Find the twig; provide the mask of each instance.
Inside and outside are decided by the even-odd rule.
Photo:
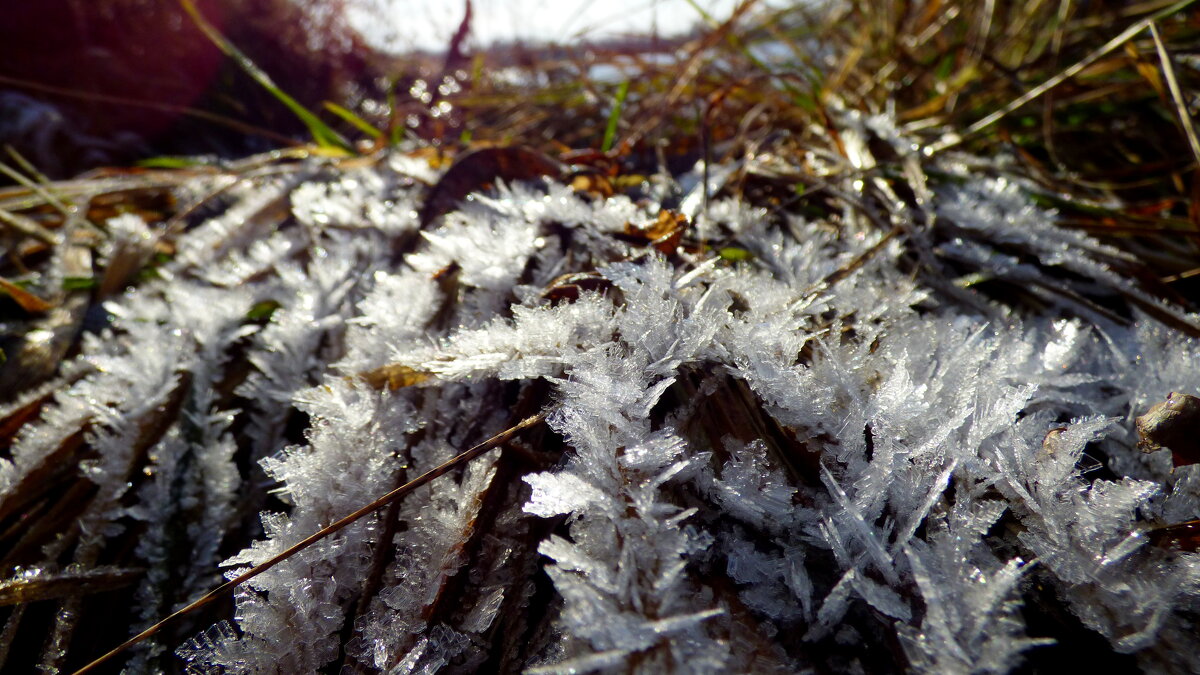
[[[904,232],[905,228],[899,224],[886,231],[880,240],[851,260],[809,287],[799,300],[792,305],[793,309],[798,309],[810,306],[818,298],[833,286],[846,278],[859,269],[893,239]]]
[[[160,632],[168,623],[202,608],[215,601],[241,584],[263,573],[304,549],[419,488],[453,469],[470,461],[506,442],[525,429],[542,422],[545,418],[545,413],[538,413],[467,450],[304,539],[271,558],[223,584],[195,601],[171,614],[78,670],[74,675],[81,675],[90,672],[130,647]]]

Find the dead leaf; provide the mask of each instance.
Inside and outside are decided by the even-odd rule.
[[[1171,391],[1166,400],[1153,406],[1148,412],[1134,420],[1140,438],[1139,447],[1145,452],[1153,452],[1165,448],[1171,450],[1174,467],[1179,467],[1200,462],[1200,398],[1187,394]]]
[[[583,192],[601,198],[607,198],[613,196],[614,192],[614,188],[610,181],[602,175],[595,173],[581,173],[575,175],[571,181],[571,187],[578,192]]]
[[[613,286],[609,280],[594,272],[585,272],[581,273],[570,273],[559,276],[550,282],[542,293],[543,297],[548,299],[553,306],[563,302],[575,302],[583,292],[588,291],[602,292],[609,289]]]
[[[501,148],[486,148],[472,152],[458,159],[431,190],[420,215],[420,224],[423,229],[437,218],[453,209],[456,205],[471,193],[489,188],[498,180],[512,181],[525,180],[546,176],[558,178],[565,173],[563,165],[547,155],[526,147],[516,146]]]
[[[679,212],[663,209],[659,214],[655,221],[642,225],[626,224],[625,231],[620,237],[625,240],[638,245],[651,246],[665,255],[673,254],[678,247],[683,235],[689,224],[686,216]]]
[[[20,286],[0,277],[0,289],[9,295],[23,309],[27,312],[33,314],[41,314],[53,309],[55,305],[27,291]]]
[[[363,373],[359,373],[358,377],[377,390],[387,389],[393,391],[405,387],[417,385],[431,379],[432,375],[427,372],[419,371],[408,366],[397,364],[389,364]]]

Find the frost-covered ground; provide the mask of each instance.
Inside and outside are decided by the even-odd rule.
[[[840,135],[849,158],[814,150],[807,159],[807,193],[823,208],[779,210],[718,196],[705,209],[697,174],[647,183],[638,197],[598,198],[549,181],[514,184],[470,199],[420,232],[421,183],[437,178],[422,160],[397,152],[373,166],[335,170],[316,161],[286,172],[266,170],[226,187],[227,209],[179,237],[177,255],[161,276],[109,303],[111,327],[89,339],[54,407],[26,428],[0,472],[0,491],[12,489],[68,436],[83,428],[96,455],[83,469],[101,490],[86,515],[76,560],[96,559],[119,528],[141,522],[137,557],[149,569],[136,594],[141,628],[250,565],[258,563],[472,444],[542,410],[547,423],[271,569],[236,592],[236,614],[183,645],[147,642],[130,652],[135,673],[176,651],[197,672],[605,672],[1004,672],[1086,644],[1089,654],[1059,654],[1159,672],[1199,671],[1200,556],[1151,533],[1200,516],[1200,477],[1194,465],[1173,469],[1170,452],[1141,453],[1132,420],[1172,391],[1200,391],[1196,319],[1151,298],[1126,274],[1135,264],[1120,252],[1062,228],[992,163],[965,157],[925,158],[883,119],[847,117]],[[682,240],[649,245],[636,228],[656,222],[665,203],[689,218]],[[796,170],[763,153],[739,167],[767,182]],[[136,216],[121,216],[124,246],[143,246],[154,236]],[[151,448],[134,451],[162,410],[178,410]],[[231,558],[219,553],[249,535],[270,506],[256,541]],[[247,320],[266,301],[278,304],[268,323]]]

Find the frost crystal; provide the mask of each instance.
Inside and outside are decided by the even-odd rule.
[[[842,135],[854,172],[823,156],[812,160],[844,207],[810,220],[692,191],[681,200],[700,239],[667,252],[637,240],[637,228],[658,218],[665,198],[589,198],[552,182],[499,185],[420,230],[416,218],[427,167],[403,155],[335,176],[317,166],[232,187],[231,208],[187,233],[165,275],[110,302],[111,328],[86,343],[72,378],[0,462],[0,489],[11,494],[59,460],[66,437],[82,433],[95,451],[81,466],[98,491],[76,557],[89,565],[101,559],[105,538],[124,527],[144,528],[136,555],[147,570],[136,593],[143,626],[227,577],[264,560],[467,447],[541,410],[547,423],[272,568],[237,591],[233,616],[188,640],[177,651],[191,672],[774,672],[821,671],[1001,673],[1055,654],[1064,635],[1082,633],[1151,672],[1200,670],[1200,652],[1192,648],[1200,586],[1200,556],[1155,539],[1156,528],[1200,517],[1198,469],[1139,452],[1132,420],[1172,391],[1200,393],[1195,317],[1157,302],[1122,272],[1125,254],[1057,226],[1016,181],[968,175],[951,159],[937,169],[946,179],[911,203],[897,197],[870,151],[872,134],[911,154],[888,118],[847,115]],[[161,664],[165,642],[132,653],[134,671]],[[266,215],[285,204],[293,216],[286,227],[269,228]],[[142,223],[121,221],[129,246],[146,235]],[[724,174],[710,171],[709,194],[723,186]],[[249,546],[225,538],[261,532]],[[247,318],[267,302],[270,320]]]

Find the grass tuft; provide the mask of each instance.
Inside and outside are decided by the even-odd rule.
[[[222,35],[199,11],[192,0],[179,0],[180,4],[197,26],[222,52],[235,61],[242,70],[290,110],[307,128],[314,142],[325,150],[340,150],[353,154],[353,149],[346,139],[275,84],[268,74],[260,68],[231,42]]]

